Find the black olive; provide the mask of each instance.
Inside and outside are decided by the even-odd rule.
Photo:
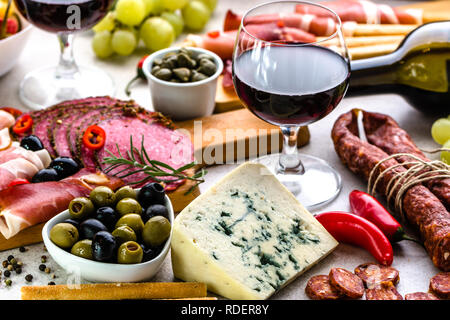
[[[56,170],[52,168],[46,168],[37,172],[33,177],[31,181],[32,183],[36,183],[50,181],[55,181],[59,180],[59,176]]]
[[[145,223],[151,218],[155,216],[163,216],[169,219],[168,211],[166,207],[166,206],[159,204],[155,204],[149,206],[142,215],[143,222]]]
[[[105,231],[101,231],[96,233],[92,241],[92,253],[94,260],[98,261],[107,262],[112,262],[115,256],[117,249],[117,243],[115,237],[110,234],[109,232]]]
[[[44,149],[44,147],[41,141],[37,136],[34,135],[30,135],[23,138],[20,143],[20,146],[28,150],[32,151],[36,151]]]
[[[110,231],[114,230],[117,222],[120,218],[121,217],[119,213],[112,208],[110,207],[102,207],[98,209],[97,208],[96,214],[95,212],[94,218],[98,220],[104,224]]]
[[[143,244],[140,244],[143,250],[143,257],[142,262],[150,261],[158,256],[162,250],[164,245],[154,248],[148,247]]]
[[[65,178],[74,174],[78,172],[80,168],[79,164],[76,161],[69,157],[59,157],[57,158],[56,158],[51,162],[49,167],[55,169],[57,172],[60,178],[61,179]]]
[[[161,184],[154,182],[146,185],[140,190],[138,196],[138,200],[141,205],[146,208],[153,204],[164,204],[165,195],[164,188]]]
[[[80,221],[75,219],[69,218],[71,219],[67,219],[63,221],[63,223],[67,223],[71,224],[77,228],[78,229],[79,229],[80,223]]]
[[[79,228],[80,238],[78,239],[87,239],[91,240],[93,239],[95,234],[101,231],[106,231],[108,230],[106,226],[103,223],[96,219],[87,219],[80,224]]]

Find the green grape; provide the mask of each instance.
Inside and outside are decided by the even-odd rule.
[[[204,3],[209,9],[212,13],[214,11],[217,5],[217,0],[198,0]]]
[[[196,0],[190,2],[183,8],[182,13],[183,18],[186,26],[191,30],[198,31],[202,30],[208,21],[210,17],[210,12],[207,6],[203,2]]]
[[[175,13],[169,12],[164,12],[161,14],[161,18],[162,18],[170,23],[174,29],[175,33],[176,38],[177,37],[182,33],[184,26],[183,18],[179,15]]]
[[[163,0],[163,4],[164,8],[168,10],[173,11],[180,9],[182,9],[188,2],[188,0]]]
[[[158,17],[151,17],[146,20],[142,25],[140,31],[140,36],[149,50],[154,51],[169,47],[175,39],[175,33],[174,29],[170,23],[163,19]]]
[[[443,144],[450,139],[450,119],[446,118],[440,118],[433,123],[431,130],[431,134],[434,140],[439,144]]]
[[[165,0],[143,0],[144,3],[146,8],[145,13],[146,11],[146,16],[150,14],[158,15],[162,13],[164,10],[164,6],[163,1]]]
[[[118,29],[113,33],[111,41],[112,49],[117,53],[120,55],[127,56],[129,55],[135,50],[137,43],[135,35],[133,31],[121,29]]]
[[[145,17],[145,11],[146,7],[143,0],[118,0],[115,11],[116,11],[116,19],[120,22],[126,25],[130,26],[134,26],[140,24]]]
[[[108,57],[112,55],[113,54],[113,50],[111,44],[111,40],[112,36],[110,32],[105,30],[106,31],[101,31],[96,33],[93,38],[92,43],[92,47],[94,52],[97,56],[98,57],[103,59]]]
[[[115,13],[113,12],[109,12],[102,20],[93,27],[94,32],[108,31],[112,31],[115,27]]]
[[[450,152],[444,151],[442,152],[441,153],[441,160],[447,164],[449,164],[450,166]],[[450,140],[448,140],[448,141],[444,143],[443,148],[450,149]]]

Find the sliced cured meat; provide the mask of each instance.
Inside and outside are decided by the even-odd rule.
[[[14,145],[7,149],[8,150],[0,151],[0,164],[4,163],[11,160],[21,158],[26,160],[30,162],[36,166],[38,170],[40,170],[44,168],[44,164],[42,162],[40,158],[35,152],[25,149],[21,147],[16,143],[14,143]]]
[[[399,272],[395,268],[378,264],[372,263],[366,263],[362,264],[355,268],[355,273],[363,282],[366,288],[373,288],[381,284],[386,283],[391,283],[395,285],[400,281]]]
[[[108,150],[118,156],[117,146],[119,146],[120,153],[127,156],[127,151],[130,150],[130,137],[133,137],[133,144],[136,148],[140,149],[142,142],[144,138],[144,147],[150,159],[163,162],[175,169],[193,161],[193,147],[190,138],[159,123],[147,123],[140,118],[125,118],[106,120],[97,124],[98,126],[102,127],[106,134],[106,139],[104,147],[96,154],[97,162],[101,165],[101,169],[105,169],[108,166],[102,163],[105,157],[109,157]],[[127,184],[139,181],[147,176],[141,172],[124,178],[124,180]],[[117,168],[109,173],[113,175],[124,168]],[[168,186],[173,178],[174,177],[166,177]],[[177,186],[181,181],[173,182]],[[122,172],[125,175],[128,171]],[[121,131],[116,129],[121,127]]]
[[[439,298],[434,295],[430,293],[420,292],[416,292],[414,293],[409,293],[405,295],[404,300],[440,300]]]
[[[0,165],[0,172],[6,171],[11,174],[5,173],[0,174],[2,178],[0,181],[0,190],[1,190],[8,186],[10,182],[18,178],[23,179],[31,180],[32,177],[39,171],[35,165],[28,161],[22,158],[18,158],[6,162]]]
[[[341,294],[330,284],[329,276],[325,275],[316,275],[311,278],[308,282],[305,288],[305,292],[308,296],[310,298],[314,300],[335,300],[341,298]]]
[[[366,300],[403,300],[403,298],[392,283],[384,283],[374,288],[366,289],[365,294],[366,292]]]
[[[88,195],[90,190],[80,185],[58,181],[60,182],[45,182],[33,184],[23,184],[4,189],[0,191],[0,231],[5,238],[8,239],[27,227],[47,221],[55,215],[66,209],[73,198]]]
[[[89,189],[93,189],[98,186],[105,186],[113,190],[113,191],[123,186],[124,184],[123,180],[115,177],[106,175],[99,170],[94,168],[83,168],[75,174],[62,180],[64,182],[79,184],[88,188]]]
[[[0,130],[5,128],[9,128],[13,126],[15,122],[15,120],[14,116],[7,112],[3,110],[0,110]]]
[[[440,273],[431,278],[430,283],[430,291],[435,294],[439,297],[443,299],[450,299],[450,272],[446,272],[444,273]]]
[[[341,268],[331,268],[329,275],[330,284],[342,295],[352,298],[357,299],[361,298],[364,294],[364,285],[361,279],[357,276],[351,272],[345,269]]]

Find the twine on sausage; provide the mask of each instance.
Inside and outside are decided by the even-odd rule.
[[[379,182],[387,173],[395,170],[400,167],[406,168],[404,172],[397,171],[392,179],[388,183],[386,186],[385,194],[388,204],[394,203],[394,209],[401,214],[402,218],[405,218],[403,210],[403,198],[407,190],[412,187],[427,181],[437,179],[450,178],[450,165],[447,164],[439,160],[425,161],[415,155],[407,153],[398,153],[389,156],[379,161],[370,172],[368,182],[368,193],[374,195]],[[376,178],[375,177],[377,171],[381,164],[391,159],[394,159],[403,156],[409,157],[415,161],[399,163],[380,172]],[[450,149],[446,148],[442,148],[429,151],[423,151],[429,153],[435,153],[443,151],[450,152]]]

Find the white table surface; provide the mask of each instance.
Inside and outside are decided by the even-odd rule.
[[[326,118],[310,126],[311,138],[310,144],[302,148],[300,152],[325,159],[340,173],[343,181],[343,187],[338,197],[330,204],[312,213],[317,213],[332,210],[349,210],[348,199],[349,192],[354,189],[365,190],[366,186],[364,182],[352,174],[339,160],[334,150],[330,135],[331,127],[339,115],[355,107],[390,114],[401,126],[408,131],[419,147],[430,149],[438,146],[431,140],[430,129],[435,117],[425,115],[415,110],[402,98],[396,95],[385,95],[378,95],[347,98]],[[0,78],[0,104],[27,110],[19,101],[17,93],[19,82],[26,73],[39,67],[55,63],[58,59],[58,44],[54,35],[35,29],[18,63],[12,71]],[[5,260],[10,253],[24,263],[22,274],[17,275],[13,272],[10,279],[14,282],[11,287],[6,287],[2,276],[0,286],[0,299],[20,299],[20,287],[26,284],[24,279],[26,274],[33,274],[33,285],[43,285],[51,281],[61,284],[67,282],[67,274],[50,258],[42,243],[26,247],[28,251],[21,254],[18,249],[0,252],[0,261]],[[393,246],[395,254],[393,266],[399,270],[401,279],[398,289],[401,294],[418,291],[427,291],[430,278],[440,271],[432,265],[426,251],[415,243],[404,241]],[[374,260],[369,253],[362,249],[350,245],[340,244],[337,249],[324,260],[274,296],[273,299],[307,299],[304,290],[307,280],[312,276],[318,274],[328,274],[331,267],[341,267],[352,270],[361,263]],[[143,49],[128,58],[118,57],[104,61],[95,58],[90,45],[91,35],[87,33],[78,36],[75,42],[75,55],[78,63],[100,67],[110,72],[118,85],[117,98],[127,98],[123,92],[126,82],[134,76],[136,63],[145,52]],[[239,13],[255,4],[264,2],[256,0],[219,0],[219,5],[205,30],[217,29],[221,27],[225,11],[230,7]],[[205,182],[201,187],[202,192],[231,169],[232,165],[209,167]],[[152,109],[149,92],[145,84],[141,83],[134,86],[131,98],[147,108]],[[169,255],[162,268],[152,281],[174,281]],[[41,262],[41,255],[46,255],[48,259],[46,265],[52,269],[50,274],[39,271],[38,267]],[[376,1],[397,5],[414,2],[415,1]],[[55,274],[56,278],[51,280],[51,274]]]

